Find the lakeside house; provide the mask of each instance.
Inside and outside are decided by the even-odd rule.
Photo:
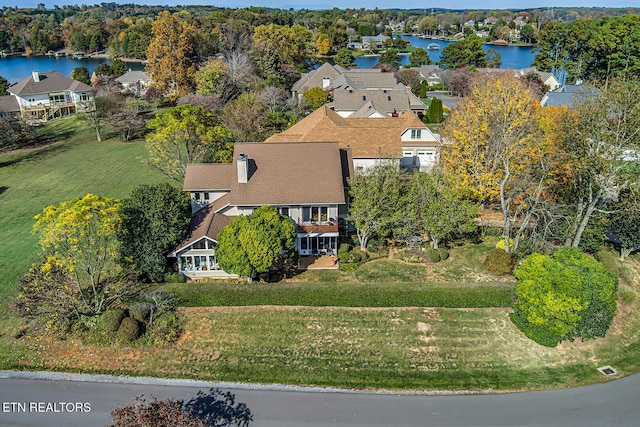
[[[319,142],[314,144],[300,143],[268,144],[262,143],[237,143],[234,147],[233,163],[229,164],[191,164],[187,167],[183,189],[190,193],[193,214],[187,237],[168,255],[177,259],[179,271],[188,278],[195,279],[206,277],[229,277],[234,275],[223,271],[218,265],[215,254],[218,232],[238,215],[248,215],[261,206],[268,205],[277,208],[280,214],[288,216],[297,226],[296,248],[301,257],[329,256],[337,253],[339,241],[338,222],[347,216],[345,184],[350,172],[348,151],[340,149],[337,142]]]
[[[325,105],[288,129],[267,139],[264,143],[298,143],[313,144],[321,142],[338,142],[341,149],[349,150],[352,158],[352,169],[358,173],[373,166],[382,158],[396,160],[400,166],[408,170],[430,171],[438,161],[440,142],[438,136],[432,133],[426,125],[412,112],[408,111],[396,117],[365,118],[353,117],[343,117]]]
[[[0,114],[19,117],[31,123],[43,122],[55,118],[91,111],[95,109],[93,89],[88,85],[70,78],[54,71],[43,73],[34,70],[31,75],[8,88],[9,95],[0,98]]]

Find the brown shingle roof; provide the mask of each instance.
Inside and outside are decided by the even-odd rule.
[[[217,240],[217,236],[221,229],[232,222],[234,218],[220,214],[215,214],[215,209],[211,204],[194,213],[191,219],[189,226],[189,232],[183,241],[179,243],[169,256],[175,256],[176,253],[204,237],[207,237],[213,240]]]
[[[396,118],[343,118],[326,106],[323,106],[284,132],[274,135],[268,139],[266,143],[297,142],[310,142],[333,141],[338,142],[341,148],[350,149],[354,158],[374,158],[384,156],[402,157],[402,144],[401,137],[402,133],[409,128],[428,129],[413,112],[407,112]],[[421,141],[414,141],[410,145],[420,145]],[[425,142],[421,144],[433,145],[433,142]]]
[[[9,88],[8,91],[13,94],[20,96],[69,90],[74,92],[81,91],[93,91],[90,86],[75,80],[54,71],[43,73],[38,73],[39,77],[39,82],[35,82],[32,75],[22,80]]]
[[[183,190],[188,191],[217,190],[230,190],[231,186],[231,181],[236,178],[233,176],[234,170],[231,164],[218,164],[212,168],[210,164],[202,163],[204,164],[189,164],[186,169]]]
[[[341,157],[338,143],[320,142],[315,144],[297,143],[283,144],[237,143],[234,148],[234,164],[209,164],[189,165],[186,172],[184,190],[215,190],[230,189],[229,193],[214,202],[212,206],[217,211],[227,205],[238,206],[279,205],[299,205],[325,203],[332,204],[341,204],[345,202]],[[237,178],[237,159],[240,153],[248,155],[250,175],[247,183],[239,184]],[[220,184],[224,175],[224,187]],[[209,180],[208,176],[217,178]],[[206,186],[207,182],[211,183],[210,187]]]
[[[283,144],[241,143],[234,146],[233,176],[235,178],[231,186],[231,205],[281,205],[326,203],[333,204],[345,203],[340,151],[337,143],[321,143],[314,144],[299,143]],[[237,181],[237,158],[240,153],[246,154],[249,159],[250,174],[248,183],[240,185]]]

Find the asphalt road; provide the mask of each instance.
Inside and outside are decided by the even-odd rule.
[[[252,426],[479,426],[640,426],[640,374],[602,384],[580,388],[526,393],[470,395],[466,394],[444,395],[429,395],[349,392],[320,389],[302,390],[294,388],[231,386],[221,388],[234,394],[237,402],[246,403],[253,416]],[[142,394],[188,400],[200,390],[208,390],[209,383],[173,382],[180,385],[159,385],[162,381],[151,380],[146,384],[131,384],[81,381],[89,378],[75,377],[76,381],[4,378],[0,379],[0,395],[2,402],[0,426],[103,426],[110,423],[110,408],[130,403],[134,397]],[[14,376],[3,371],[0,377]],[[107,376],[98,381],[110,381]],[[124,381],[116,376],[113,381]]]

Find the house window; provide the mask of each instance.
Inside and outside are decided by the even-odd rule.
[[[411,132],[411,139],[420,139],[421,137],[421,129],[412,129]]]
[[[200,199],[200,194],[199,192],[195,192],[194,195],[194,199],[199,201]]]
[[[278,209],[280,210],[279,211],[280,215],[289,216],[289,207],[282,207]]]
[[[307,250],[308,248],[308,241],[307,237],[302,237],[300,241],[300,250]]]
[[[203,192],[204,198],[205,199],[203,200],[208,201],[210,196],[209,193],[205,192],[204,194]]]
[[[86,93],[81,93],[79,97],[80,101],[89,101],[90,99],[89,95]]]
[[[207,244],[206,239],[203,239],[198,241],[193,244],[193,249],[207,249]]]
[[[49,99],[50,103],[55,104],[64,103],[65,101],[65,95],[63,94],[49,94]]]

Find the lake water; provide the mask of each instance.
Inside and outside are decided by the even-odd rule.
[[[531,47],[509,46],[484,45],[485,52],[490,48],[494,49],[500,54],[502,61],[501,68],[510,68],[519,69],[531,66],[534,59],[535,52]],[[410,41],[412,46],[417,48],[421,47],[426,50],[433,63],[437,63],[440,59],[441,52],[443,48],[452,42],[440,40],[424,39],[414,36],[403,36],[403,38]],[[378,56],[373,55],[369,56],[361,56],[356,58],[356,66],[363,68],[370,68],[378,63]],[[401,60],[401,65],[405,65],[409,63],[409,54],[400,54]],[[436,43],[440,46],[440,50],[427,50],[427,46],[432,43]]]
[[[75,59],[71,57],[39,56],[33,56],[29,57],[21,56],[8,56],[4,58],[0,57],[0,76],[4,77],[11,85],[31,75],[32,71],[45,72],[56,71],[69,77],[75,67],[83,66],[87,68],[91,74],[100,63],[112,63],[108,59],[102,58]],[[135,70],[144,70],[144,65],[139,62],[125,62],[126,67]]]
[[[22,56],[9,56],[0,60],[0,75],[13,84],[31,75],[32,71],[46,72],[51,71],[57,71],[69,77],[74,67],[85,66],[91,74],[100,63],[111,63],[106,58],[75,59],[71,57],[37,56],[26,57]],[[531,47],[501,46],[484,45],[484,49],[492,48],[500,53],[502,60],[502,68],[525,68],[530,66],[534,59],[534,53]],[[452,42],[439,40],[423,39],[413,36],[404,36],[413,46],[425,48],[434,63],[440,60],[441,49]],[[370,68],[378,63],[378,56],[361,56],[356,58],[356,65],[363,68]],[[125,62],[126,67],[135,70],[144,70],[144,65],[139,62]],[[409,64],[409,54],[401,54],[401,65]],[[436,43],[440,46],[440,50],[427,50],[427,46],[431,43]]]

